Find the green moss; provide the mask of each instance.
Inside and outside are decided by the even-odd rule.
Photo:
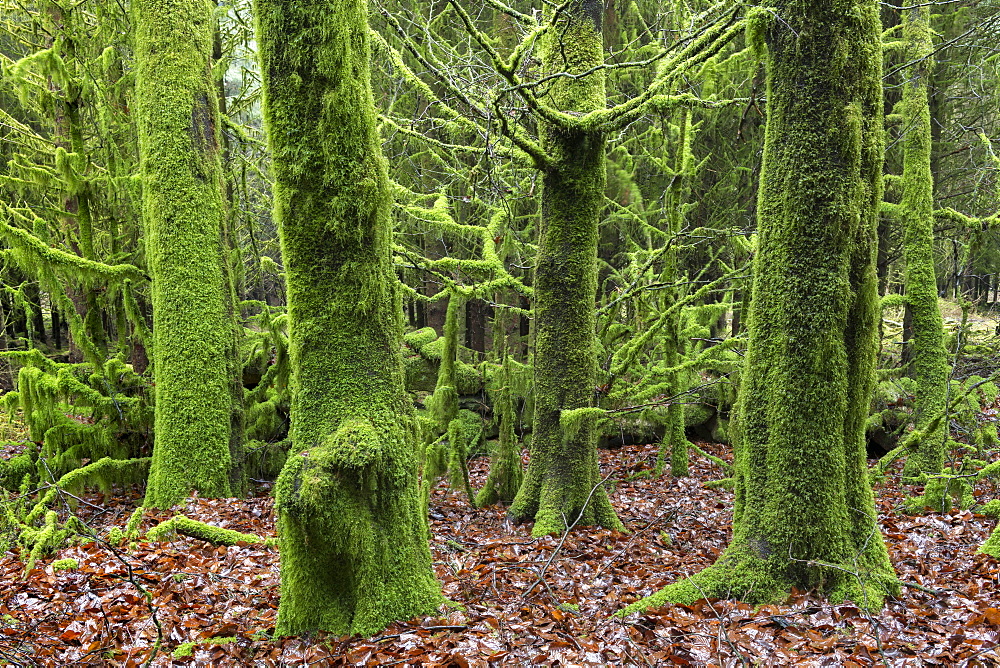
[[[150,465],[150,458],[119,460],[106,457],[69,472],[64,475],[44,493],[24,519],[24,524],[29,527],[45,514],[56,498],[59,490],[79,491],[87,484],[118,482],[124,484],[135,483],[145,479]]]
[[[422,352],[425,346],[437,340],[438,336],[433,327],[426,327],[408,333],[403,336],[403,342],[412,349],[418,353]]]
[[[437,371],[434,365],[422,356],[418,355],[407,355],[403,359],[405,374],[405,385],[407,389],[412,392],[433,392],[436,385]]]
[[[477,367],[458,360],[455,365],[455,381],[457,390],[459,395],[471,395],[480,392],[484,386],[484,379],[482,374]]]
[[[684,411],[684,427],[690,427],[699,426],[705,424],[716,415],[716,411],[713,406],[701,403],[691,403],[683,405]]]
[[[209,646],[223,645],[232,643],[237,641],[237,637],[213,637],[179,644],[171,654],[172,658],[177,659],[183,659],[193,656],[195,647],[200,645]]]
[[[371,86],[367,3],[357,0],[256,0],[254,12],[263,80],[264,114],[273,162],[275,219],[278,224],[287,284],[289,349],[292,386],[290,438],[293,450],[275,485],[281,560],[281,597],[276,628],[277,635],[299,634],[321,629],[340,634],[375,634],[393,621],[434,612],[443,599],[432,570],[416,475],[415,423],[402,381],[402,309],[391,258],[390,190],[377,130]]]
[[[231,546],[239,543],[260,544],[267,546],[277,545],[277,540],[273,538],[263,538],[254,534],[248,534],[228,529],[217,527],[194,520],[182,515],[175,516],[151,528],[146,534],[146,540],[155,541],[167,540],[177,534],[184,535],[208,542],[214,545]]]
[[[810,3],[782,0],[772,5],[778,17],[765,31],[767,79],[767,125],[758,198],[759,239],[748,318],[749,344],[740,384],[734,477],[735,495],[732,541],[716,564],[625,609],[626,614],[666,602],[689,603],[704,597],[738,598],[754,603],[779,601],[791,588],[818,589],[833,601],[848,599],[867,609],[879,609],[886,595],[900,591],[878,526],[865,458],[864,431],[874,386],[877,351],[878,300],[875,270],[876,228],[882,196],[883,135],[882,118],[882,55],[878,9],[874,0],[826,0]]]
[[[156,383],[154,460],[147,490],[146,505],[166,509],[196,490],[204,496],[227,496],[231,494],[230,473],[240,454],[231,450],[242,438],[233,386],[236,379],[234,345],[236,333],[228,271],[228,251],[223,242],[224,211],[218,110],[211,61],[215,22],[211,3],[205,0],[139,0],[132,4],[136,58],[134,115],[138,129],[142,182],[142,206],[145,229],[145,255],[153,281],[153,362]]]
[[[126,524],[125,530],[121,537],[132,541],[138,537],[139,529],[145,512],[145,508],[140,506],[131,514]]]
[[[994,529],[987,541],[977,550],[980,553],[986,554],[995,558],[996,559],[1000,559],[1000,527]]]
[[[16,491],[24,479],[25,475],[30,475],[35,469],[38,449],[33,445],[28,447],[20,454],[8,460],[0,460],[0,484],[4,488],[11,491]]]
[[[963,508],[971,507],[975,502],[969,479],[961,475],[954,475],[950,468],[946,467],[942,472],[936,475],[928,475],[925,481],[924,491],[922,495],[904,500],[907,512],[920,513],[927,509],[933,512],[950,513],[954,507]]]
[[[565,437],[559,418],[564,412],[593,406],[596,375],[595,299],[597,288],[597,256],[599,215],[604,207],[605,168],[605,137],[600,131],[543,123],[539,133],[550,164],[544,173],[535,278],[534,404],[530,463],[520,489],[508,512],[515,521],[534,520],[533,535],[564,531],[570,523],[622,528],[601,484],[594,428],[588,424],[570,438]],[[603,65],[602,12],[598,3],[571,3],[553,19],[554,26],[541,38],[540,51],[543,72],[567,72],[578,74]],[[599,70],[585,77],[555,79],[544,101],[554,110],[582,114],[606,108],[605,75]]]
[[[499,443],[491,459],[490,470],[485,484],[476,497],[476,505],[482,507],[496,503],[511,504],[523,480],[523,469],[521,461],[521,453],[514,426],[517,418],[514,406],[514,384],[511,370],[512,358],[506,357],[503,366],[491,375],[489,393],[493,403],[494,419],[498,424]]]
[[[52,567],[54,571],[75,570],[79,568],[79,562],[75,559],[69,558],[52,561]]]

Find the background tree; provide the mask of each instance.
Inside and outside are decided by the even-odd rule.
[[[928,92],[928,81],[934,65],[932,49],[929,6],[910,2],[900,24],[905,59],[913,64],[906,73],[900,105],[900,119],[903,135],[903,168],[900,205],[894,208],[904,227],[905,290],[907,315],[912,334],[908,356],[912,361],[916,388],[915,408],[917,413],[915,428],[923,432],[918,451],[906,459],[909,474],[939,473],[944,462],[946,441],[942,414],[945,410],[949,368],[944,342],[943,321],[939,310],[934,260],[934,200],[931,167],[932,132]]]
[[[541,194],[541,212],[535,278],[534,388],[535,398],[531,458],[525,478],[508,512],[516,521],[534,520],[534,535],[564,531],[575,522],[621,528],[600,481],[593,419],[585,418],[570,431],[562,423],[566,412],[593,407],[596,365],[594,301],[597,289],[598,220],[603,206],[606,173],[604,131],[542,123],[541,145],[546,154]],[[603,4],[589,0],[575,0],[553,18],[540,47],[542,74],[567,72],[571,77],[557,78],[543,99],[560,112],[581,115],[607,107],[603,73],[578,76],[603,65]]]

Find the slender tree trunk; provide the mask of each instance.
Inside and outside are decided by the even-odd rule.
[[[689,603],[704,597],[735,597],[754,602],[775,601],[792,587],[821,589],[831,600],[851,599],[868,610],[880,607],[886,593],[899,591],[878,526],[865,458],[864,430],[874,384],[877,341],[876,225],[882,196],[883,134],[881,100],[882,48],[878,12],[874,0],[782,0],[752,17],[751,31],[760,31],[767,49],[767,127],[759,197],[759,250],[755,260],[753,296],[747,321],[749,343],[740,396],[732,542],[715,565],[630,607],[631,611],[668,601]]]
[[[54,297],[50,295],[51,323],[52,327],[53,349],[57,354],[61,350],[62,346],[62,331],[61,333],[62,324],[57,305],[56,305]]]
[[[687,371],[670,373],[671,388],[669,393],[677,398],[668,405],[665,430],[657,462],[657,473],[661,472],[665,457],[669,454],[671,474],[675,477],[687,476],[689,472],[689,445],[685,429],[685,407],[679,397],[686,388]],[[667,231],[670,238],[678,239],[684,222],[683,209],[689,190],[685,186],[691,170],[691,138],[692,132],[690,111],[685,109],[680,112],[679,125],[680,136],[677,142],[674,169],[675,175],[667,194],[669,227]],[[664,329],[664,364],[669,368],[677,366],[683,359],[680,337],[682,322],[680,309],[675,309]],[[664,267],[659,280],[668,285],[679,281],[678,243],[674,242],[664,255]],[[677,287],[672,287],[663,291],[663,309],[669,309],[681,295]]]
[[[292,388],[291,434],[294,450],[278,480],[275,491],[281,549],[281,597],[276,631],[280,636],[322,629],[339,634],[372,635],[394,621],[434,612],[443,600],[433,574],[416,473],[414,416],[404,388],[401,352],[402,308],[390,256],[392,226],[388,178],[378,136],[371,87],[366,0],[257,0],[255,7],[263,83],[265,117],[273,160],[275,213],[287,277]]]
[[[228,303],[231,288],[226,279],[227,256],[222,243],[223,209],[218,110],[211,68],[213,33],[212,4],[206,0],[137,0],[133,4],[136,59],[136,116],[139,134],[147,260],[153,280],[153,361],[156,385],[155,444],[146,505],[169,507],[195,490],[206,496],[227,496],[231,493],[232,439],[233,403],[231,350],[236,327]]]
[[[535,520],[534,536],[563,531],[571,524],[622,527],[600,482],[595,430],[590,419],[572,436],[563,430],[560,418],[563,411],[593,406],[596,371],[595,334],[598,228],[605,187],[605,137],[597,132],[569,131],[545,125],[542,129],[543,145],[553,163],[543,177],[542,208],[535,276],[534,414],[530,464],[521,487],[508,512],[517,521]],[[544,71],[579,73],[604,63],[602,32],[603,3],[596,0],[570,0],[540,45]],[[560,79],[553,85],[549,102],[559,110],[581,113],[606,107],[604,73],[599,72],[577,79]]]
[[[939,418],[945,408],[949,369],[943,337],[943,320],[938,306],[934,254],[933,182],[931,170],[931,121],[928,97],[928,78],[933,68],[930,8],[918,0],[911,0],[903,17],[903,39],[908,45],[906,61],[915,63],[909,69],[903,88],[902,110],[904,137],[903,195],[899,209],[904,226],[905,292],[911,333],[909,354],[916,383],[916,429],[924,431],[918,451],[908,458],[904,473],[908,476],[940,472],[945,458],[945,421]]]

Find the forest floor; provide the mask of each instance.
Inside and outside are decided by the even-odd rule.
[[[868,615],[853,603],[829,604],[806,592],[794,592],[783,604],[754,607],[731,601],[702,601],[690,606],[673,605],[624,619],[612,616],[625,605],[714,562],[729,540],[732,494],[705,488],[703,482],[722,477],[720,469],[700,456],[693,457],[691,478],[651,477],[655,446],[631,446],[601,453],[602,470],[610,479],[612,501],[630,534],[589,528],[575,530],[563,541],[549,537],[532,539],[529,525],[513,526],[499,507],[474,509],[461,494],[437,488],[431,501],[432,549],[435,570],[447,597],[465,609],[394,625],[374,638],[272,638],[279,597],[277,548],[251,545],[216,547],[188,538],[118,548],[95,542],[65,548],[26,573],[22,555],[9,551],[0,562],[0,665],[142,665],[152,659],[152,665],[401,665],[474,666],[500,665],[895,666],[1000,666],[1000,561],[975,553],[996,522],[967,510],[915,517],[904,514],[898,470],[876,489],[883,532],[900,578],[909,585],[877,615]],[[264,536],[275,535],[273,504],[265,483],[254,499],[190,500],[180,511],[198,520]],[[139,500],[137,490],[111,496],[85,495],[75,512],[97,530],[123,526]],[[53,559],[78,559],[77,570],[53,571]],[[473,483],[484,482],[487,460],[473,460]],[[981,484],[975,492],[982,503],[998,495],[996,487]],[[729,447],[705,443],[704,449],[729,460]],[[143,528],[168,518],[170,513],[149,513]],[[163,644],[151,658],[159,627]]]

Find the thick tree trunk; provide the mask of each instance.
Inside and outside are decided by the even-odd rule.
[[[147,263],[153,280],[153,361],[155,373],[155,445],[145,504],[168,508],[195,490],[205,496],[228,496],[231,492],[233,395],[231,351],[236,330],[229,304],[231,290],[224,267],[228,260],[222,241],[224,213],[219,145],[219,120],[211,62],[213,35],[212,5],[206,0],[138,0],[133,4],[136,58],[136,116],[139,134]]]
[[[294,452],[279,477],[275,491],[281,552],[281,598],[276,631],[280,636],[322,629],[339,634],[372,635],[394,621],[434,612],[443,599],[433,574],[416,474],[414,416],[404,388],[401,353],[402,308],[390,259],[391,227],[388,179],[378,137],[371,89],[367,7],[365,0],[258,0],[255,7],[263,83],[265,117],[273,159],[275,213],[287,275],[291,369],[294,376],[290,426]]]
[[[872,0],[783,0],[752,18],[752,31],[763,31],[768,67],[767,128],[759,197],[759,251],[755,260],[753,296],[748,317],[749,344],[740,397],[732,542],[715,565],[630,607],[637,610],[667,601],[688,603],[704,597],[735,597],[754,602],[775,601],[792,587],[819,588],[834,601],[849,598],[869,610],[880,606],[886,593],[899,591],[879,529],[865,461],[864,430],[873,388],[877,346],[876,224],[882,195],[881,33],[876,5]]]
[[[553,163],[543,176],[542,207],[535,278],[534,416],[530,463],[523,483],[509,511],[516,521],[535,520],[533,535],[565,531],[570,524],[622,527],[600,482],[595,431],[589,419],[573,436],[565,432],[559,419],[563,411],[591,407],[595,397],[595,301],[597,285],[598,224],[605,190],[605,139],[601,133],[566,130],[550,126],[542,127],[543,145]],[[544,71],[579,73],[600,65],[604,59],[601,25],[604,4],[595,0],[571,0],[543,41],[541,51]],[[604,75],[599,72],[577,79],[560,79],[552,87],[549,104],[561,110],[578,114],[606,107]]]

